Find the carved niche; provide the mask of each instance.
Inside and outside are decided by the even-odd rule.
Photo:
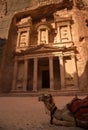
[[[1,4],[0,2],[1,6],[0,17],[1,18],[2,18],[6,15],[7,11],[7,1],[5,0],[1,0]]]
[[[49,42],[49,33],[52,27],[51,26],[46,20],[47,19],[42,19],[40,23],[37,24],[36,29],[38,33],[38,45],[41,44],[48,44]]]
[[[16,50],[19,50],[22,49],[20,50],[24,49],[29,46],[30,42],[30,36],[31,32],[32,20],[30,16],[29,16],[25,18],[22,18],[17,24],[18,32],[18,36],[17,41]]]
[[[72,41],[71,28],[71,24],[72,16],[68,13],[67,9],[62,10],[64,11],[57,11],[54,13],[54,17],[56,29],[57,34],[55,40],[56,43],[63,42],[61,43],[66,42],[71,42]]]

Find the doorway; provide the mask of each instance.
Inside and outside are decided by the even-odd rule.
[[[43,70],[42,73],[42,88],[50,88],[50,81],[49,74],[49,70]]]

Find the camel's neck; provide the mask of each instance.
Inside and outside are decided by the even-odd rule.
[[[51,102],[53,103],[44,102],[45,105],[47,109],[51,112],[56,108],[56,107],[55,103]]]

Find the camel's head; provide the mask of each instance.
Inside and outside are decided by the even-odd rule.
[[[41,94],[39,97],[39,101],[41,101],[51,103],[53,99],[51,94]]]
[[[53,100],[53,98],[51,94],[41,94],[39,97],[39,101],[45,102],[44,103],[44,104],[47,109],[47,110],[51,111],[55,108],[55,104]]]

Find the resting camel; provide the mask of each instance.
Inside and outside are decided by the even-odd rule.
[[[42,101],[44,104],[46,109],[50,111],[50,124],[53,124],[63,126],[76,126],[84,128],[88,128],[88,95],[87,97],[83,99],[79,99],[77,96],[74,98],[73,99],[70,103],[66,104],[64,108],[62,109],[57,108],[54,102],[54,100],[51,94],[41,94],[39,97],[39,101]]]

